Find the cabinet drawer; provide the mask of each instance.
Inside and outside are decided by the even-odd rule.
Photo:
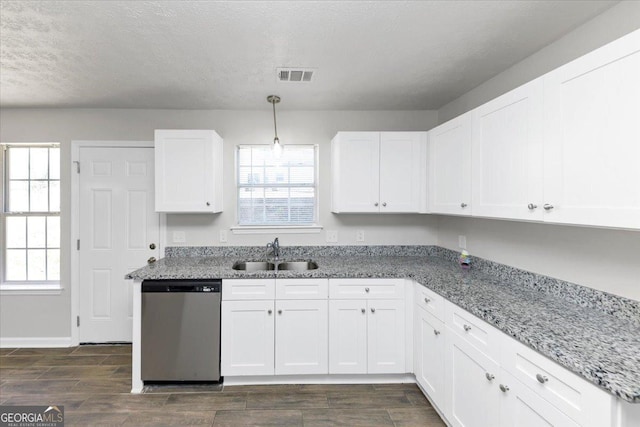
[[[502,336],[501,332],[496,329],[492,326],[452,303],[445,301],[445,323],[454,331],[464,339],[484,353],[495,361],[498,361],[500,356],[500,345]]]
[[[441,321],[444,319],[444,298],[416,282],[415,287],[415,300],[417,306],[421,307]]]
[[[614,397],[533,350],[511,338],[505,337],[501,350],[501,364],[503,368],[532,390],[566,414],[581,425],[590,426],[602,426],[610,424],[613,409]]]
[[[328,279],[278,279],[276,282],[276,299],[303,299],[307,300],[312,299],[328,299]]]
[[[404,293],[405,279],[329,279],[329,297],[335,299],[400,299],[404,298]]]
[[[254,300],[275,299],[275,279],[224,279],[222,286],[222,300]]]

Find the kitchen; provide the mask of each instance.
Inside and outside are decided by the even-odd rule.
[[[464,246],[479,263],[483,259],[566,281],[634,300],[640,300],[637,254],[640,250],[637,228],[563,225],[493,219],[482,217],[429,214],[332,214],[332,160],[330,143],[339,131],[428,131],[573,60],[639,28],[638,2],[585,2],[575,7],[556,5],[537,17],[548,20],[550,15],[574,17],[571,23],[556,21],[556,33],[520,54],[516,45],[507,61],[470,82],[459,81],[442,58],[441,74],[453,74],[448,84],[452,92],[465,82],[466,90],[439,101],[433,93],[435,107],[413,107],[388,96],[409,97],[407,90],[386,91],[384,97],[375,92],[337,96],[339,92],[321,93],[320,89],[275,81],[276,66],[317,66],[317,85],[326,84],[321,77],[332,70],[316,63],[299,63],[294,49],[275,60],[252,59],[266,61],[269,74],[251,88],[238,88],[236,105],[230,99],[209,105],[196,95],[191,105],[180,104],[182,82],[173,82],[180,97],[158,87],[129,88],[123,76],[134,78],[136,73],[118,74],[124,94],[114,100],[97,93],[92,105],[77,98],[57,98],[29,101],[36,94],[24,88],[27,97],[18,98],[18,86],[2,81],[1,142],[61,142],[61,256],[60,281],[63,291],[47,295],[3,290],[0,305],[2,347],[67,347],[81,342],[82,327],[75,326],[83,308],[77,294],[77,240],[81,231],[75,228],[73,181],[77,179],[74,146],[81,152],[83,141],[153,141],[155,129],[213,129],[224,138],[222,212],[213,214],[166,214],[155,254],[147,253],[122,273],[128,273],[143,265],[150,256],[163,257],[164,248],[177,246],[230,248],[240,246],[263,246],[278,236],[284,258],[292,247],[377,245],[436,246],[459,252]],[[249,234],[237,228],[236,147],[245,144],[270,144],[274,135],[274,117],[265,97],[273,93],[283,98],[277,106],[278,135],[286,150],[286,144],[310,144],[318,146],[318,224],[323,228],[296,232],[281,230]],[[34,12],[16,7],[10,15],[9,2],[3,2],[3,40],[39,40],[38,36],[5,21],[7,15],[17,18]],[[403,8],[380,4],[369,19],[375,24],[394,11],[411,15],[414,6],[426,20],[427,13],[417,3],[403,3]],[[130,17],[172,14],[177,10],[156,4],[157,9],[129,6]],[[196,82],[218,88],[232,82],[233,75],[221,75],[221,84],[203,75],[200,62],[192,65],[199,72]],[[113,44],[127,53],[126,34],[112,34],[111,28],[97,27],[105,33],[97,36],[113,35]],[[121,73],[131,64],[112,64],[100,75],[108,81],[109,73]],[[343,11],[345,20],[357,19],[358,4],[348,4]],[[61,86],[63,94],[73,89],[53,71],[46,74]],[[429,82],[419,78],[407,86],[417,93]],[[154,33],[160,47],[170,48],[165,34]],[[422,26],[401,14],[412,26],[398,36]],[[276,8],[274,14],[283,17],[282,25],[289,25],[282,10]],[[357,46],[363,40],[350,33],[351,42]],[[389,55],[395,48],[382,44],[380,48]],[[154,98],[153,90],[162,92],[166,98]],[[305,18],[303,4],[294,11]],[[357,69],[357,73],[374,73],[370,68]],[[363,15],[360,28],[370,30]],[[629,185],[630,200],[634,201],[634,187]],[[424,72],[429,69],[429,61],[421,61]],[[230,19],[240,12],[230,7]],[[532,39],[536,25],[528,24]],[[243,11],[254,20],[257,12]],[[498,13],[485,5],[484,13]],[[474,64],[481,59],[476,57],[464,64]],[[230,61],[237,61],[231,52],[226,52]],[[50,90],[36,85],[44,95]],[[321,40],[323,31],[312,33]],[[3,65],[3,76],[11,71]],[[226,29],[233,30],[233,18]],[[57,69],[35,61],[44,68]],[[103,14],[108,18],[115,10]]]

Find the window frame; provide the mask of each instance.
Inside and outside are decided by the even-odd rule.
[[[61,278],[57,280],[6,280],[7,244],[7,237],[6,222],[8,217],[22,217],[26,218],[35,216],[44,217],[58,217],[61,224],[61,211],[30,211],[24,212],[7,210],[8,196],[8,187],[10,183],[7,164],[8,159],[7,152],[11,147],[28,148],[57,148],[61,154],[61,144],[56,142],[13,142],[9,143],[1,142],[0,147],[0,233],[1,237],[0,244],[0,289],[1,293],[20,294],[24,293],[33,294],[58,294],[62,291]],[[60,178],[52,180],[60,182],[59,190],[61,194],[62,172],[60,169]],[[55,248],[62,252],[62,245],[60,241],[59,247]],[[50,177],[43,181],[51,182]],[[45,242],[44,250],[48,250]]]
[[[276,230],[281,233],[318,233],[323,229],[319,222],[319,146],[316,144],[291,144],[283,147],[284,151],[289,147],[297,147],[312,148],[314,155],[314,185],[300,185],[299,187],[314,188],[314,205],[313,207],[314,219],[313,223],[303,224],[240,224],[239,218],[240,214],[240,198],[239,193],[242,188],[252,187],[259,188],[291,188],[292,184],[277,185],[279,184],[262,184],[254,186],[240,185],[240,160],[239,156],[241,148],[258,148],[269,149],[271,145],[263,144],[238,144],[234,150],[235,158],[235,180],[236,212],[235,225],[230,228],[233,234],[266,234],[271,233]]]

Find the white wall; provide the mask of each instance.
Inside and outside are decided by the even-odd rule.
[[[640,301],[640,232],[634,231],[600,229],[493,220],[450,217],[440,217],[438,225],[438,245],[458,251],[458,235],[466,235],[468,248],[471,254],[531,271],[574,282]],[[445,106],[439,112],[439,119],[441,123],[472,109],[506,92],[640,27],[640,1],[625,1],[615,6],[529,57]]]
[[[224,139],[225,212],[213,215],[168,215],[169,244],[174,230],[186,231],[187,245],[217,245],[220,228],[229,229],[235,222],[234,146],[238,144],[269,143],[273,137],[273,122],[269,110],[242,111],[89,109],[2,109],[0,113],[0,142],[60,142],[62,153],[62,208],[62,252],[61,281],[65,290],[59,296],[25,296],[3,295],[0,299],[0,337],[70,337],[70,239],[70,146],[72,140],[152,140],[154,128],[215,129]],[[427,130],[437,125],[437,111],[294,111],[278,110],[279,135],[283,143],[319,144],[319,186],[320,224],[329,229],[338,231],[340,244],[355,244],[355,229],[365,229],[366,244],[436,244],[436,218],[422,215],[335,215],[330,213],[330,141],[338,130]],[[287,245],[307,245],[326,244],[324,232],[319,234],[279,235],[285,251]],[[234,235],[229,232],[229,245],[262,245],[276,235]]]

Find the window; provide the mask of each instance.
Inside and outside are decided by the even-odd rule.
[[[2,193],[1,229],[4,240],[0,249],[2,253],[0,269],[3,283],[20,285],[25,284],[47,284],[58,283],[60,279],[60,152],[58,144],[1,144],[3,173],[0,189]]]
[[[310,226],[315,224],[317,212],[316,166],[317,150],[315,145],[286,145],[279,159],[274,157],[270,145],[238,146],[237,155],[238,209],[238,224],[242,226]]]

